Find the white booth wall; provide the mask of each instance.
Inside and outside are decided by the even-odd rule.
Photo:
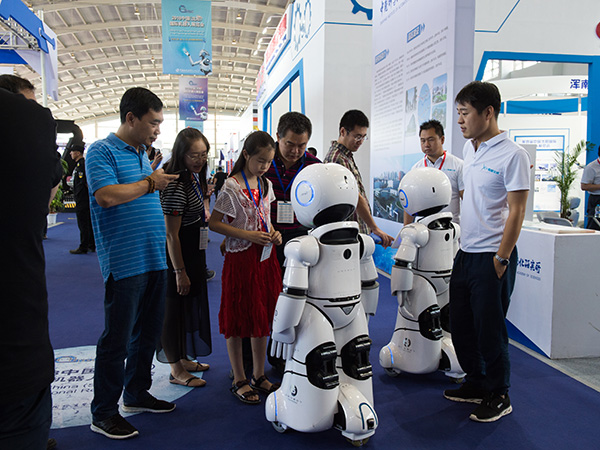
[[[320,159],[324,157],[330,146],[331,141],[338,139],[340,118],[349,109],[359,109],[369,116],[371,97],[371,24],[364,13],[352,14],[352,3],[335,0],[325,0],[317,2],[308,2],[312,9],[311,17],[303,17],[305,34],[300,36],[301,30],[293,23],[290,42],[266,78],[262,95],[259,101],[259,116],[260,128],[271,133],[275,137],[277,122],[280,115],[290,110],[302,112],[311,120],[313,132],[308,145],[316,148]],[[365,181],[369,175],[369,143],[368,139],[354,156]],[[283,85],[297,74],[296,82],[292,84],[292,108],[287,93],[278,97]],[[304,11],[307,0],[296,0],[291,8]],[[263,112],[273,102],[272,120],[265,120]],[[297,21],[297,15],[293,14],[292,22]]]

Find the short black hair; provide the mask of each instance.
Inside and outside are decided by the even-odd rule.
[[[460,104],[469,104],[475,108],[480,115],[487,107],[492,106],[494,109],[495,117],[498,118],[501,105],[501,96],[497,86],[489,82],[473,81],[462,88],[455,98],[455,103]]]
[[[280,138],[284,137],[288,131],[292,131],[295,134],[299,135],[307,133],[310,139],[312,132],[312,125],[310,119],[302,113],[296,112],[287,112],[280,117],[277,128],[277,133]]]
[[[444,129],[442,125],[438,120],[433,119],[428,121],[424,122],[420,125],[419,134],[420,136],[421,131],[425,130],[434,129],[436,134],[440,137],[444,137]]]
[[[369,121],[366,115],[362,111],[358,110],[349,110],[343,115],[340,121],[339,129],[345,128],[349,132],[353,130],[356,126],[361,127],[369,127]]]
[[[127,90],[121,99],[119,108],[121,123],[125,123],[127,114],[130,111],[136,118],[140,119],[151,110],[158,112],[162,111],[163,107],[163,103],[156,94],[147,89],[140,87],[135,87]]]
[[[23,91],[29,90],[34,91],[35,89],[32,83],[28,80],[14,75],[8,74],[0,75],[0,87],[9,91],[13,93],[19,94]]]

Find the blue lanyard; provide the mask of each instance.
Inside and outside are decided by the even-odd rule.
[[[300,167],[296,172],[294,176],[290,181],[287,187],[285,188],[284,189],[283,183],[276,164],[275,159],[273,159],[272,164],[275,169],[276,173],[284,195],[284,199],[287,191],[291,186],[292,185],[294,180],[297,175],[302,169],[305,163],[306,157],[304,154],[302,158],[302,163]]]
[[[255,200],[244,172],[242,169],[241,173],[245,182],[248,192],[249,196],[252,200],[254,204],[258,214],[259,218],[267,233],[269,231],[269,227],[265,222],[262,216],[260,207]],[[261,184],[259,179],[257,179],[258,189],[259,190],[260,206],[263,203],[262,196]]]
[[[193,174],[194,182],[192,182],[192,185],[196,194],[203,205],[204,208],[203,199],[203,195],[200,188],[199,189],[200,184],[198,174],[194,173]]]

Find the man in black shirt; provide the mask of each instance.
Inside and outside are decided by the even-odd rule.
[[[69,251],[73,254],[86,254],[88,251],[95,252],[95,247],[93,231],[91,221],[89,201],[89,194],[85,171],[85,160],[83,156],[84,149],[84,145],[77,143],[72,143],[69,149],[71,157],[76,163],[72,176],[73,180],[73,187],[76,206],[75,209],[78,227],[80,231],[80,244],[78,248],[74,250]]]
[[[220,191],[224,184],[224,183],[228,176],[228,174],[224,172],[222,167],[218,166],[220,167],[217,167],[216,172],[213,179],[215,184],[214,190],[215,196],[215,198],[217,198]]]
[[[0,168],[0,178],[13,194],[4,196],[4,209],[10,217],[0,221],[0,284],[2,291],[0,298],[0,359],[2,366],[0,373],[0,449],[46,449],[52,416],[50,385],[54,377],[54,357],[48,330],[48,308],[42,235],[46,220],[51,192],[59,183],[62,175],[60,156],[56,150],[56,124],[49,110],[19,94],[0,89],[0,134],[2,138],[2,161]]]

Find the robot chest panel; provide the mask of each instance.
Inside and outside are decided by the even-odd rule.
[[[424,271],[440,271],[451,270],[453,263],[454,253],[453,230],[449,229],[447,230],[430,230],[429,240],[427,244],[419,249],[414,266],[416,269]]]
[[[309,284],[308,295],[315,298],[322,299],[337,299],[359,295],[361,291],[359,245],[357,244],[350,244],[348,245],[322,245],[320,249],[320,257],[318,263],[314,266],[310,268],[309,277]]]

